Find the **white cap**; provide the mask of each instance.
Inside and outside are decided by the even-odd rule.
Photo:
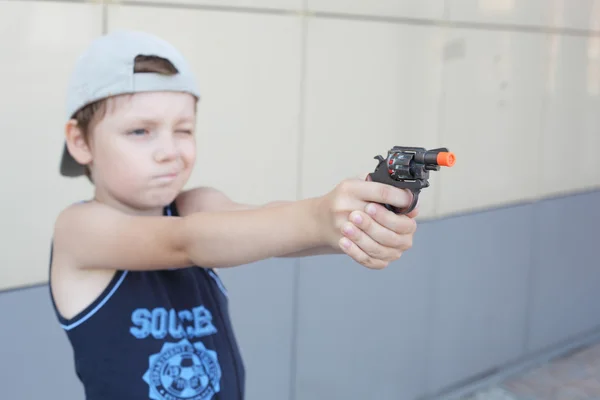
[[[67,93],[66,116],[67,120],[73,118],[74,114],[85,106],[102,99],[117,95],[153,91],[176,91],[190,93],[199,99],[200,95],[195,79],[190,67],[180,52],[173,46],[167,42],[153,35],[141,32],[120,30],[97,38],[78,59],[69,81]],[[171,62],[179,73],[169,76],[153,73],[134,73],[135,58],[140,55],[161,57]],[[60,171],[61,175],[72,177],[80,176],[85,174],[85,167],[75,161],[68,151],[65,143],[61,162]]]

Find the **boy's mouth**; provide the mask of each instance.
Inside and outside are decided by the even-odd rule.
[[[178,175],[178,173],[167,173],[165,174],[161,174],[154,177],[155,180],[162,181],[170,181],[175,179]]]

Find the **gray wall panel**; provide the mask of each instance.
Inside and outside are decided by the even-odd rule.
[[[271,260],[220,272],[229,291],[234,322],[248,369],[248,400],[388,399],[412,400],[423,394],[454,385],[488,370],[576,336],[600,325],[600,267],[597,259],[600,192],[419,224],[414,248],[385,271],[370,271],[341,256],[312,257],[300,260]],[[2,398],[60,398],[66,400],[83,399],[83,391],[74,373],[71,350],[65,335],[54,318],[46,285],[0,293],[0,361],[0,382],[3,386]],[[296,316],[293,297],[294,269],[297,262],[299,291]],[[288,396],[294,387],[295,399]]]
[[[290,392],[292,359],[291,361],[293,310],[292,302],[293,270],[296,260],[292,259],[272,259],[238,268],[229,269],[218,271],[228,291],[233,322],[245,361],[247,377],[247,400],[276,400],[287,399]]]
[[[83,389],[75,375],[72,351],[66,335],[54,317],[47,286],[39,286],[31,288],[0,293],[0,369],[0,383],[2,387],[1,399],[53,399],[76,400],[84,399]]]
[[[388,400],[409,399],[425,390],[428,327],[431,267],[434,263],[436,246],[430,240],[436,227],[432,224],[419,227],[413,249],[383,271],[368,270],[344,256],[332,256],[301,260],[299,288],[296,400],[337,399],[369,399]]]
[[[523,352],[527,313],[527,280],[531,258],[532,206],[526,205],[465,216],[434,222],[430,240],[438,257],[432,267],[435,271],[431,295],[433,300],[430,350],[428,363],[429,391],[435,391],[466,379],[518,357]]]
[[[597,253],[600,248],[600,192],[592,193],[545,201],[538,204],[535,215],[534,261],[531,285],[530,333],[528,341],[528,351],[536,351],[592,329],[600,325],[600,260]]]

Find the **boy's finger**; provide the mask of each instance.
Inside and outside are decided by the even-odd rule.
[[[346,237],[342,237],[339,242],[339,246],[342,250],[342,251],[355,260],[355,261],[364,266],[371,269],[382,269],[388,266],[389,262],[378,259],[373,258],[368,255],[361,249],[356,244]]]
[[[397,233],[384,226],[376,221],[363,211],[354,211],[349,216],[349,220],[359,229],[367,235],[373,240],[383,246],[396,249],[402,248],[404,241],[402,237]],[[360,243],[356,243],[360,246]]]
[[[390,211],[378,204],[369,203],[365,208],[365,212],[377,223],[386,228],[398,234],[404,235],[414,233],[416,230],[416,222],[411,215],[419,212],[416,209],[406,215],[396,214]]]
[[[388,261],[394,260],[398,258],[400,252],[397,248],[385,246],[379,242],[373,237],[362,230],[350,222],[347,222],[342,229],[344,235],[354,243],[369,256],[373,258]]]
[[[366,202],[370,202],[382,204],[388,204],[398,208],[405,208],[411,205],[412,197],[412,193],[404,189],[397,188],[393,186],[377,182],[365,181],[354,181],[351,185],[350,192],[360,200]]]
[[[419,212],[419,206],[417,205],[410,213],[406,214],[407,217],[412,218],[416,218],[418,216]]]

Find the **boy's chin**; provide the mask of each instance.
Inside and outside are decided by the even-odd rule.
[[[168,188],[170,189],[165,189],[153,193],[149,193],[149,196],[144,199],[144,203],[150,208],[161,208],[167,206],[173,202],[177,197],[182,190],[179,188]]]

